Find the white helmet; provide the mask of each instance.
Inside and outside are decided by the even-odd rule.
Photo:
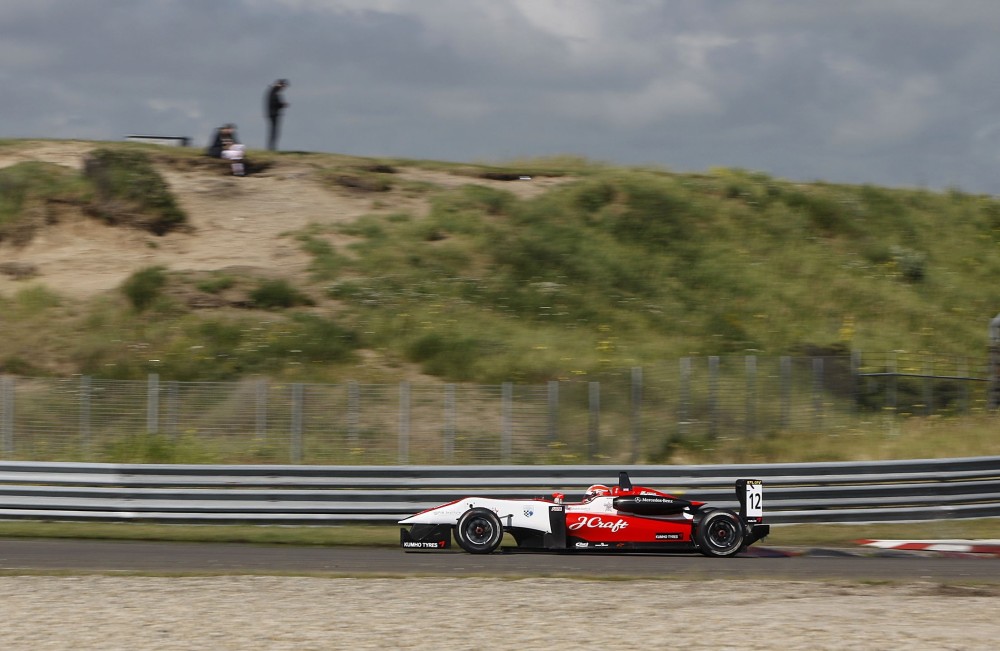
[[[584,498],[586,502],[600,496],[607,496],[611,495],[611,490],[607,486],[600,484],[596,484],[590,486],[585,493]]]

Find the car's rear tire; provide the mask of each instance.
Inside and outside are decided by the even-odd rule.
[[[744,535],[744,528],[740,517],[734,512],[723,509],[707,512],[697,526],[695,533],[695,541],[700,552],[706,556],[721,557],[733,556],[740,552],[743,547]]]
[[[501,521],[493,511],[485,508],[474,508],[465,512],[459,519],[455,529],[455,537],[459,546],[467,552],[475,554],[486,554],[491,553],[499,547],[504,533]]]

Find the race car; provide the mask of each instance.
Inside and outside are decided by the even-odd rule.
[[[697,552],[714,557],[732,557],[769,534],[769,526],[763,523],[763,482],[755,479],[739,479],[734,483],[740,511],[708,506],[705,502],[686,500],[656,489],[633,486],[627,473],[621,471],[617,485],[592,484],[580,502],[566,502],[563,493],[553,493],[552,498],[514,499],[468,497],[426,510],[399,521],[401,545],[406,550],[450,549],[453,535],[459,547],[472,554],[489,554],[499,549],[505,534],[509,534],[517,545],[502,550],[614,552]]]

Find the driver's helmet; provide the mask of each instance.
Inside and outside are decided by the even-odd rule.
[[[584,500],[589,501],[597,497],[611,495],[611,489],[604,485],[600,484],[590,485],[584,495]]]

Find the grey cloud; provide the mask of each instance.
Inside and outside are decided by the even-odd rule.
[[[806,3],[799,0],[711,0],[664,2],[653,0],[195,0],[7,0],[0,8],[0,81],[5,85],[3,137],[120,138],[128,132],[157,132],[191,136],[201,143],[215,124],[234,120],[251,146],[263,145],[262,93],[276,77],[290,77],[284,148],[458,160],[515,158],[568,152],[620,163],[658,163],[681,171],[736,165],[789,178],[959,188],[997,193],[1000,131],[993,71],[1000,49],[993,27],[1000,23],[1000,4],[978,0],[895,0]]]

